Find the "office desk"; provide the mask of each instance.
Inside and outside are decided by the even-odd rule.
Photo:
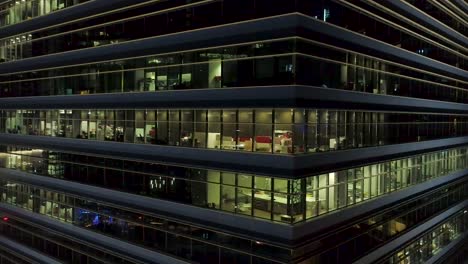
[[[286,197],[279,197],[273,196],[273,207],[272,204],[271,195],[266,194],[262,193],[256,193],[252,200],[252,204],[253,208],[261,210],[268,211],[272,210],[276,214],[284,214],[284,215],[288,214],[288,206],[287,202],[288,202]],[[308,208],[316,206],[320,206],[321,200],[317,200],[311,197],[306,197],[306,207]],[[291,211],[300,213],[302,210],[301,205],[301,201],[294,203],[290,200],[291,206]],[[252,195],[244,193],[247,196],[252,197]]]

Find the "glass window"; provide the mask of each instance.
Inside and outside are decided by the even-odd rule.
[[[195,114],[194,112],[195,118],[194,143],[194,147],[198,147],[205,148],[207,147],[208,126],[207,119],[207,110],[195,110]]]
[[[222,144],[222,149],[230,150],[234,150],[238,149],[239,144],[238,143],[238,130],[237,111],[235,110],[223,110],[222,123],[222,130],[223,132],[221,146]]]
[[[220,149],[221,143],[221,111],[219,110],[208,110],[207,118],[208,120],[208,127],[207,144],[207,148],[213,148]]]
[[[255,133],[254,150],[260,152],[267,152],[272,153],[272,140],[273,142],[272,135],[272,129],[273,124],[272,123],[273,119],[272,118],[272,114],[271,110],[263,110],[259,109],[255,111]]]
[[[274,146],[273,147],[275,153],[293,153],[293,125],[294,109],[277,109],[273,112],[275,112],[275,126],[273,142]]]
[[[239,110],[238,114],[239,124],[238,139],[239,149],[247,151],[252,151],[253,149],[253,140],[254,136],[253,129],[253,111],[251,110]]]

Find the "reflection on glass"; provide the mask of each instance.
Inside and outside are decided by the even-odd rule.
[[[374,112],[316,109],[291,109],[183,110],[146,109],[126,110],[5,110],[0,113],[0,132],[15,134],[37,135],[95,140],[202,148],[235,151],[252,151],[273,154],[294,154],[320,152],[422,141],[443,138],[463,136],[468,133],[468,118],[464,115],[440,115],[405,113]],[[399,174],[388,174],[392,178],[399,177]]]
[[[199,206],[215,210],[220,210],[288,223],[295,223],[346,207],[361,203],[376,197],[461,170],[466,168],[467,148],[458,148],[445,150],[343,170],[297,179],[288,179],[240,173],[179,167],[161,164],[98,158],[44,150],[9,147],[7,151],[0,154],[0,166],[40,175],[58,178],[146,196]],[[44,203],[44,208],[50,215],[67,220],[65,207]],[[24,208],[31,208],[26,198],[22,198]]]
[[[130,211],[126,209],[118,208],[75,197],[52,191],[44,190],[38,187],[18,183],[10,181],[0,181],[0,201],[13,205],[90,230],[96,232],[101,233],[156,250],[161,250],[189,260],[212,261],[209,263],[225,263],[223,259],[213,258],[213,254],[218,255],[221,248],[219,244],[236,250],[236,258],[242,258],[251,254],[253,247],[260,249],[269,249],[263,255],[267,258],[278,258],[275,260],[283,260],[289,258],[289,251],[264,243],[260,246],[253,241],[243,239],[185,224]],[[251,256],[254,261],[265,261],[257,252],[255,256]],[[235,245],[236,239],[243,245]],[[198,252],[193,255],[189,252]],[[0,231],[3,227],[0,223]]]

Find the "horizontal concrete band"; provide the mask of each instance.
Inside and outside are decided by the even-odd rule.
[[[52,26],[82,18],[100,14],[110,10],[113,10],[131,5],[147,2],[149,0],[93,0],[88,2],[87,2],[64,9],[55,11],[46,15],[41,16],[26,20],[19,23],[0,28],[0,38],[4,38],[10,36],[19,34]]]
[[[339,41],[356,45],[360,47],[367,52],[372,55],[385,58],[389,60],[395,61],[423,69],[431,70],[451,76],[459,78],[463,80],[468,80],[468,71],[446,64],[398,47],[374,39],[331,24],[328,24],[322,21],[308,18],[302,16],[300,19],[300,28],[311,33],[319,33],[329,37],[335,38],[339,35]]]
[[[401,1],[385,1],[385,4],[389,6],[393,10],[408,15],[412,20],[420,22],[423,25],[431,29],[435,30],[441,34],[457,42],[463,46],[468,48],[468,38],[462,34],[450,27],[446,26],[441,22],[419,10],[414,6],[410,4],[405,3]],[[465,18],[466,20],[466,13]]]
[[[452,263],[450,262],[446,262],[447,259],[455,254],[457,254],[457,252],[460,248],[460,246],[463,246],[467,242],[468,238],[468,232],[466,232],[456,239],[451,241],[450,243],[437,252],[437,254],[429,259],[429,260],[425,261],[425,264],[435,264]]]
[[[138,263],[171,264],[184,263],[189,263],[179,259],[160,253],[150,250],[103,235],[75,226],[58,221],[45,216],[41,215],[10,205],[4,203],[0,203],[0,210],[6,213],[12,218],[17,218],[22,219],[36,226],[50,230],[51,232],[55,232],[82,243],[92,246],[101,250],[129,258]]]
[[[300,178],[324,172],[335,171],[345,168],[354,167],[390,159],[394,159],[418,154],[461,146],[468,144],[468,137],[460,137],[401,144],[316,153],[301,155],[282,155],[251,152],[231,151],[158,145],[125,143],[119,142],[100,141],[58,137],[36,136],[0,133],[0,144],[4,145],[37,148],[89,155],[95,155],[104,157],[143,161],[154,163],[172,164],[184,167],[195,167],[219,170],[224,170],[288,178]]]
[[[94,15],[98,15],[104,12],[131,5],[147,2],[149,0],[115,0],[111,1],[105,0],[94,0],[65,9],[56,11],[47,15],[36,17],[35,18],[1,28],[0,34],[0,38],[2,38],[17,34],[55,25],[66,22]],[[435,19],[426,15],[420,11],[414,9],[400,3],[395,3],[389,0],[389,4],[395,8],[408,14],[435,29],[446,36],[458,41],[463,44],[467,44],[467,38],[459,33],[449,29],[437,23]],[[468,11],[466,8],[466,3],[460,0],[455,0],[455,3],[462,9]]]
[[[254,41],[260,39],[265,39],[292,36],[296,35],[296,27],[298,23],[296,16],[279,16],[272,19],[263,19],[201,29],[148,38],[129,41],[117,44],[107,45],[100,47],[90,48],[29,58],[0,64],[0,73],[2,74],[43,68],[94,62],[105,60],[113,60],[139,56],[148,56],[152,54],[179,51],[189,49],[205,48],[209,46],[225,45],[235,43],[241,41]]]
[[[468,80],[468,72],[450,65],[443,63],[368,37],[306,16],[298,13],[259,19],[201,29],[130,41],[122,43],[55,54],[19,60],[0,64],[0,73],[4,74],[22,71],[29,71],[52,67],[57,67],[82,63],[88,63],[106,60],[113,60],[139,56],[146,56],[153,54],[186,50],[188,46],[193,49],[244,42],[296,36],[306,36],[319,33],[332,38],[339,36],[340,42],[352,44],[367,49],[374,54],[382,54],[391,59],[448,75]]]
[[[140,211],[149,212],[166,218],[173,219],[226,232],[230,232],[256,240],[270,241],[283,246],[293,246],[298,245],[323,232],[341,224],[346,223],[380,209],[392,206],[411,197],[422,195],[429,190],[435,189],[462,178],[468,174],[468,169],[447,175],[364,202],[311,220],[307,222],[293,226],[256,218],[203,208],[152,198],[71,182],[53,178],[45,177],[8,169],[0,169],[0,176],[4,179],[10,180],[84,197],[119,207],[129,208]]]
[[[318,236],[322,236],[325,234],[335,232],[335,228],[342,227],[345,222],[351,225],[360,220],[364,216],[377,213],[383,209],[388,209],[394,206],[399,206],[399,203],[425,195],[429,191],[444,187],[448,184],[462,180],[466,178],[468,174],[468,169],[460,171],[443,176],[390,193],[340,210],[313,219],[304,223],[296,225],[294,230],[296,239],[298,244],[311,240],[316,240]]]
[[[434,151],[452,148],[460,146],[464,146],[468,144],[468,136],[463,137],[458,137],[432,140],[400,144],[388,145],[336,151],[332,151],[307,155],[298,155],[294,157],[294,175],[309,175],[327,171],[336,171],[344,168],[355,167],[373,163],[377,163],[385,160],[402,158]]]
[[[261,173],[269,175],[290,175],[294,169],[293,155],[276,155],[248,152],[225,151],[171,146],[156,145],[101,141],[39,136],[16,135],[0,133],[0,144],[7,145],[13,145],[45,149],[68,152],[102,156],[103,157],[142,161],[153,163],[159,162],[160,163],[177,165],[187,167],[199,167],[213,169],[234,170],[239,172],[254,173]]]
[[[38,263],[43,264],[59,264],[62,263],[52,258],[42,254],[34,249],[32,249],[14,241],[0,234],[0,249],[3,248],[10,252],[12,254],[22,259],[25,259],[30,262],[34,264]]]
[[[175,219],[189,224],[198,223],[199,226],[204,226],[216,229],[221,227],[221,231],[225,232],[229,230],[240,236],[254,237],[255,241],[257,237],[261,238],[270,239],[278,243],[292,239],[292,226],[288,225],[246,216],[233,214],[226,212],[202,208],[184,204],[111,190],[48,177],[40,176],[24,172],[0,168],[0,175],[2,179],[6,179],[75,195],[121,207],[147,212],[158,215],[165,219]]]
[[[454,2],[456,5],[467,13],[468,13],[468,5],[466,1],[462,0],[454,0]]]
[[[316,108],[372,110],[379,111],[449,113],[468,113],[468,105],[464,104],[398,96],[375,94],[312,86],[291,85],[283,86],[268,86],[233,88],[165,91],[157,92],[125,93],[98,94],[88,95],[46,96],[0,98],[0,109],[121,109],[144,108],[191,108],[195,109],[216,107],[223,108],[243,108],[248,107],[257,108],[261,107]]]
[[[401,249],[406,245],[428,232],[433,228],[442,223],[455,214],[461,210],[468,207],[468,201],[464,201],[438,215],[432,218],[426,222],[418,226],[386,244],[378,249],[371,252],[371,253],[356,261],[353,263],[365,264],[378,263],[379,260],[381,260],[400,249]]]

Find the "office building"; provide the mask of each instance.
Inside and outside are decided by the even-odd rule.
[[[468,141],[468,6],[464,0],[401,0],[395,1],[345,0],[5,0],[0,3],[0,263],[207,263],[211,264],[348,263],[461,263],[468,253],[466,242],[468,221]]]

